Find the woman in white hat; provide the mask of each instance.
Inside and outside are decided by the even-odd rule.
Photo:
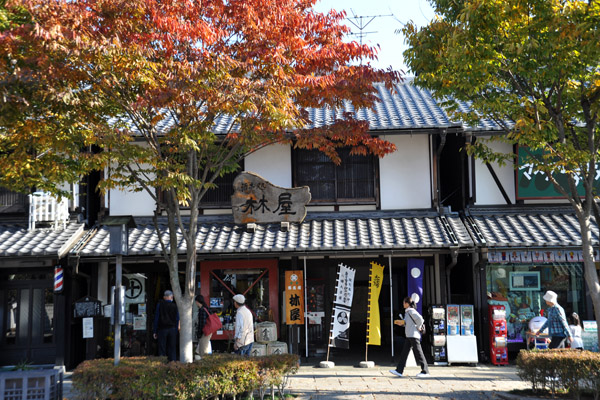
[[[551,342],[549,346],[550,349],[555,348],[565,348],[565,338],[570,342],[572,341],[572,335],[567,322],[564,310],[557,302],[557,294],[552,291],[547,291],[543,297],[549,307],[547,311],[547,320],[536,333],[536,336],[547,327],[549,328],[549,335],[551,338]]]

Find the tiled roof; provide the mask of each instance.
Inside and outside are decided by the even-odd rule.
[[[0,257],[27,256],[51,256],[60,258],[64,256],[82,236],[84,232],[84,225],[79,223],[69,223],[65,229],[37,229],[30,232],[27,228],[27,223],[12,223],[0,222]]]
[[[309,214],[303,224],[291,223],[288,231],[282,231],[279,224],[266,224],[257,226],[254,232],[248,232],[244,225],[234,225],[231,216],[209,217],[200,217],[196,242],[198,254],[275,253],[297,253],[376,250],[438,249],[447,249],[451,247],[472,247],[473,243],[458,215],[442,216],[434,213],[404,214],[378,212],[376,213],[346,213],[325,214],[315,213]],[[158,255],[162,251],[152,220],[145,218],[136,218],[137,227],[129,230],[129,255]],[[106,227],[100,226],[96,232],[83,244],[76,246],[72,252],[81,256],[109,256],[109,235]],[[159,221],[161,234],[166,240],[168,231],[165,219]],[[179,253],[185,252],[186,244],[179,235]]]
[[[493,248],[534,247],[580,247],[582,243],[578,220],[573,210],[569,207],[547,208],[537,208],[529,208],[507,209],[471,209],[465,222],[477,245]],[[592,228],[592,243],[599,244],[599,234],[598,227],[593,223]]]
[[[429,90],[420,88],[412,84],[413,79],[408,77],[405,81],[394,85],[394,91],[390,91],[382,84],[376,84],[377,96],[380,100],[373,109],[355,109],[350,102],[345,102],[344,106],[336,110],[326,107],[308,109],[310,122],[307,128],[316,128],[331,124],[337,119],[343,119],[344,113],[352,113],[355,119],[369,121],[370,131],[419,130],[455,127],[461,127],[468,131],[497,131],[501,130],[500,126],[491,120],[481,120],[477,127],[469,127],[459,122],[450,120],[447,114],[434,98]],[[233,118],[227,115],[220,115],[216,120],[212,131],[217,134],[225,134],[232,130],[236,131],[239,127]],[[158,132],[167,132],[174,124],[176,119],[170,114],[166,114],[164,119],[157,126]],[[465,102],[459,102],[459,108],[463,111],[470,110],[470,105]]]

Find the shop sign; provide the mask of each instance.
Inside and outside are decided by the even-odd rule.
[[[528,264],[533,263],[539,264],[548,263],[575,262],[584,262],[582,250],[534,250],[530,251],[488,251],[488,263],[493,264],[516,263]],[[600,261],[600,250],[594,250],[594,261]]]
[[[234,220],[236,224],[257,223],[302,222],[306,215],[306,206],[312,198],[308,186],[297,188],[285,188],[274,185],[256,174],[248,172],[243,172],[236,177],[233,183],[234,193],[231,198]]]
[[[286,325],[300,325],[304,324],[304,302],[303,271],[299,270],[294,270],[290,271],[285,271],[285,293]]]
[[[123,274],[123,281],[125,288],[125,303],[145,303],[146,299],[145,298],[145,277],[140,274]]]
[[[563,194],[557,191],[544,172],[535,169],[536,164],[543,163],[542,159],[543,149],[533,150],[525,146],[520,146],[517,150],[518,157],[517,184],[517,199],[535,199],[564,198]],[[583,196],[585,193],[583,185],[583,181],[578,173],[574,174],[577,193]],[[566,174],[558,172],[553,174],[558,183],[567,188],[567,183]],[[600,174],[595,175],[593,185],[595,192],[600,191]],[[596,168],[600,167],[597,164]]]

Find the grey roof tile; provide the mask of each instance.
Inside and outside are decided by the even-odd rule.
[[[436,128],[461,127],[469,131],[498,131],[502,128],[492,120],[481,119],[477,127],[469,127],[457,121],[452,121],[430,91],[413,85],[413,79],[408,77],[405,81],[395,84],[393,92],[382,84],[375,84],[376,94],[379,100],[372,109],[355,109],[350,102],[344,102],[342,107],[334,110],[325,106],[318,108],[308,108],[309,123],[306,128],[318,128],[333,124],[336,120],[344,119],[346,113],[352,114],[355,119],[369,122],[370,131],[435,129]],[[230,115],[221,115],[216,118],[212,131],[217,134],[225,134],[231,131],[239,130],[239,124]],[[165,133],[175,125],[175,118],[170,114],[166,114],[165,118],[157,124],[157,130],[161,133]],[[459,102],[459,110],[464,111],[470,111],[470,104],[466,102]],[[136,126],[131,126],[134,133],[138,132]],[[117,119],[111,119],[112,124]]]
[[[347,250],[406,249],[442,249],[452,247],[473,247],[474,244],[458,215],[442,216],[432,212],[411,213],[364,212],[366,213],[310,213],[302,224],[292,223],[286,232],[280,230],[280,224],[259,224],[254,232],[247,232],[244,226],[234,224],[231,216],[209,216],[200,218],[196,240],[198,254],[271,253],[300,252],[321,252]],[[161,250],[151,218],[136,218],[137,227],[129,230],[129,255],[159,255]],[[75,248],[72,253],[85,257],[109,256],[109,239],[108,230],[101,226],[93,232],[92,237]],[[162,237],[167,240],[167,227],[165,219],[160,219],[159,224]],[[179,235],[178,253],[185,253],[185,243]]]
[[[582,243],[578,220],[573,210],[568,207],[548,207],[548,208],[476,209],[471,209],[466,220],[467,228],[479,246],[503,248],[518,247],[580,247]],[[595,245],[599,244],[599,231],[596,224],[592,224],[592,240]]]
[[[26,222],[20,223],[12,223],[0,222],[0,257],[11,257],[20,256],[24,257],[33,256],[50,256],[60,258],[67,254],[70,250],[84,234],[84,224],[70,222],[65,229],[37,229],[29,232]]]

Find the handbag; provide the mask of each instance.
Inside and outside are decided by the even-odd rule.
[[[208,336],[214,333],[222,328],[222,324],[219,317],[215,314],[211,314],[208,310],[205,311],[208,313],[208,317],[202,331],[203,335]]]
[[[418,329],[419,333],[422,335],[424,335],[426,333],[426,329],[424,321],[423,324]],[[416,326],[416,322],[410,313],[408,313],[408,314],[413,321],[413,322]]]

